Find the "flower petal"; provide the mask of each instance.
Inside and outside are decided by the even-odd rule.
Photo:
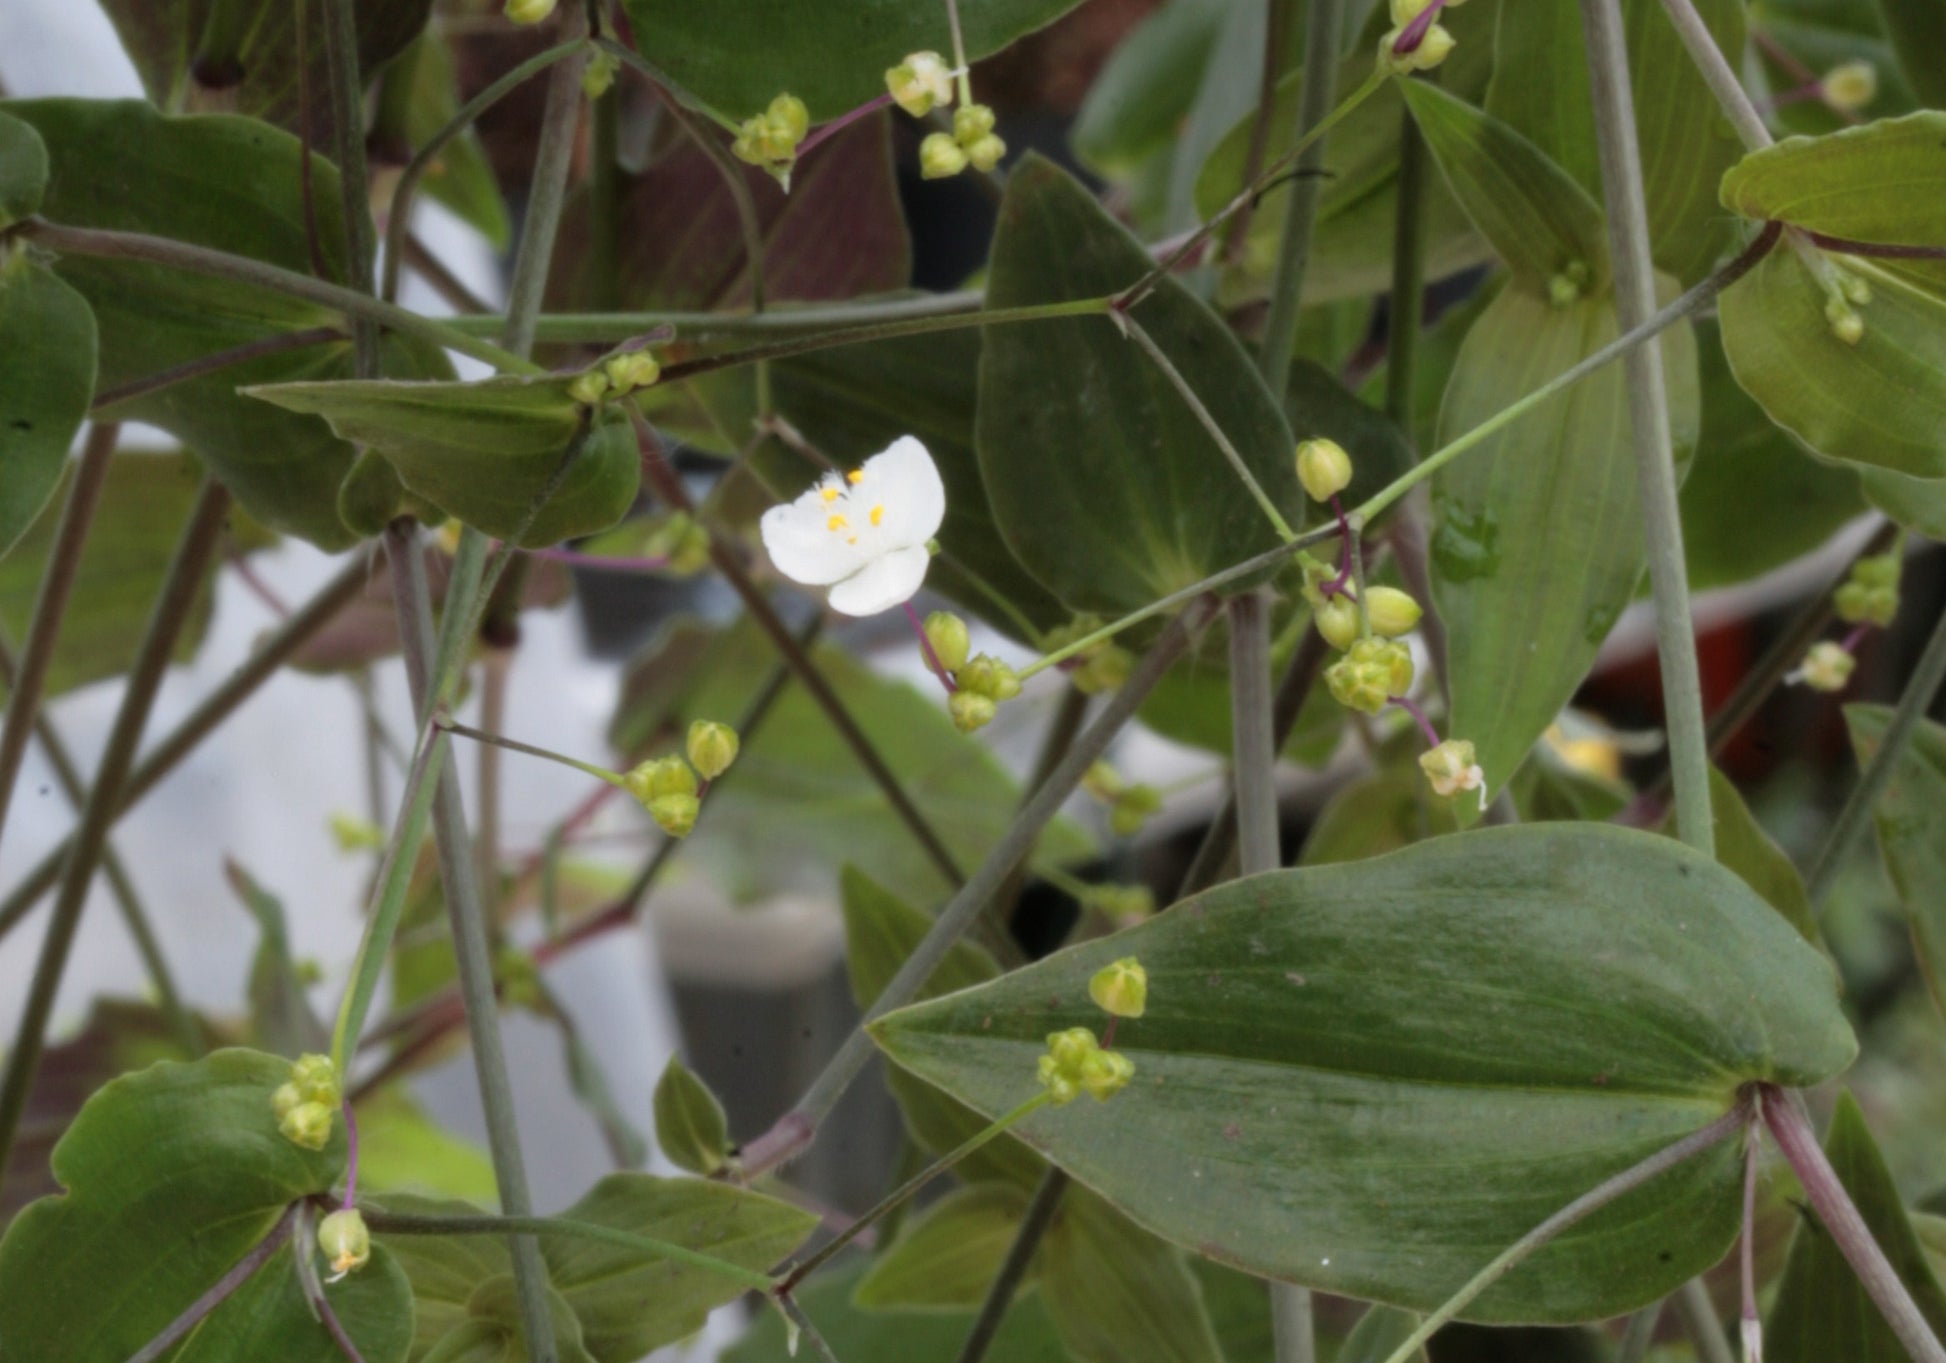
[[[829,530],[829,511],[813,492],[789,504],[772,507],[761,517],[760,528],[764,545],[778,571],[792,580],[806,585],[825,586],[853,575],[869,562],[869,555],[849,542],[849,536]]]
[[[903,547],[923,545],[938,533],[945,511],[944,487],[934,460],[921,441],[910,435],[895,440],[886,450],[866,460],[861,470],[863,476],[857,500],[886,508],[879,530],[884,543]]]
[[[876,614],[909,600],[922,585],[930,560],[930,553],[922,544],[894,549],[873,560],[856,573],[833,586],[829,596],[829,607],[843,614],[862,617]]]

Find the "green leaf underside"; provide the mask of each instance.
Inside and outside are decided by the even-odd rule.
[[[1108,1107],[1082,1102],[1030,1116],[1020,1134],[1143,1225],[1206,1255],[1256,1272],[1421,1310],[1438,1303],[1509,1243],[1597,1183],[1724,1114],[1744,1082],[1813,1083],[1842,1069],[1856,1052],[1826,962],[1734,875],[1668,840],[1590,825],[1490,829],[1358,864],[1273,873],[1222,886],[1128,932],[1064,952],[999,981],[890,1014],[872,1029],[893,1060],[991,1114],[1032,1093],[1035,1062],[1049,1031],[1101,1021],[1083,986],[1097,967],[1136,954],[1150,972],[1149,1011],[1117,1040],[1137,1066],[1137,1080]],[[1654,1299],[1713,1262],[1731,1242],[1739,1216],[1740,1157],[1733,1143],[1692,1159],[1573,1228],[1469,1308],[1474,1319],[1566,1322],[1612,1315]]]
[[[35,214],[40,206],[48,176],[47,150],[38,133],[28,124],[7,114],[0,114],[0,230]]]
[[[1623,370],[1611,365],[1541,406],[1434,476],[1431,556],[1435,601],[1449,631],[1453,735],[1473,742],[1492,791],[1500,790],[1582,681],[1616,618],[1635,594],[1644,562],[1638,492]],[[1517,288],[1505,288],[1467,333],[1445,395],[1439,425],[1442,443],[1468,431],[1618,335],[1612,303],[1589,299],[1561,308]],[[1661,345],[1677,465],[1685,465],[1696,444],[1699,415],[1693,336],[1681,325],[1662,334]]]
[[[1204,1305],[1199,1283],[1177,1248],[1143,1231],[1121,1213],[1085,1189],[1074,1189],[1048,1232],[1040,1258],[1043,1302],[1071,1356],[1079,1363],[1120,1363],[1137,1357],[1148,1363],[1223,1363],[1223,1354]]]
[[[1884,245],[1946,246],[1946,215],[1938,210],[1946,194],[1946,112],[1927,111],[1815,137],[1792,137],[1746,156],[1724,175],[1720,189],[1723,206],[1752,221],[1775,221],[1847,240]]]
[[[1012,1243],[1027,1204],[1027,1194],[1019,1187],[1001,1183],[985,1183],[959,1189],[941,1198],[908,1224],[894,1244],[876,1256],[854,1292],[854,1303],[867,1310],[976,1310],[983,1301]]]
[[[1874,807],[1877,835],[1886,868],[1897,891],[1914,944],[1916,957],[1936,1005],[1946,1014],[1946,840],[1940,837],[1940,811],[1946,808],[1946,727],[1922,718],[1901,750],[1890,781]],[[1844,709],[1861,765],[1876,755],[1892,713],[1883,706],[1855,704]]]
[[[1074,610],[1118,613],[1142,605],[1278,543],[1264,513],[1170,382],[1103,316],[1086,316],[989,329],[983,340],[977,430],[980,466],[1000,532],[1023,566]],[[1044,159],[1030,157],[1012,172],[993,249],[986,303],[994,309],[1106,295],[1136,282],[1152,264],[1146,252],[1074,179]],[[1294,523],[1306,514],[1291,458],[1293,441],[1282,414],[1229,328],[1177,282],[1166,279],[1134,314],[1220,423],[1272,502]]]
[[[790,92],[805,101],[814,122],[829,120],[885,92],[884,72],[914,51],[929,50],[951,57],[952,43],[943,6],[915,5],[906,0],[829,0],[813,6],[798,0],[742,0],[733,7],[697,6],[689,0],[624,0],[637,48],[671,77],[677,87],[724,114],[740,119],[763,111],[777,93]],[[970,0],[960,6],[968,59],[977,61],[1058,18],[1079,0]]]
[[[1774,1363],[1905,1363],[1908,1355],[1824,1227],[1808,1213],[1798,1227],[1765,1331],[1766,1357]],[[1946,1332],[1946,1300],[1909,1221],[1898,1191],[1855,1099],[1846,1091],[1840,1095],[1825,1143],[1826,1154],[1873,1238],[1886,1255],[1936,1335]]]
[[[94,386],[97,341],[94,317],[85,299],[47,268],[24,258],[0,262],[0,355],[7,359],[0,367],[0,555],[5,555],[32,525],[59,483],[73,437],[88,413]],[[0,119],[0,130],[17,120]],[[4,205],[0,205],[0,225],[4,224]]]
[[[1920,479],[1882,469],[1861,469],[1859,473],[1860,487],[1869,503],[1904,527],[1931,539],[1946,540],[1946,479]]]

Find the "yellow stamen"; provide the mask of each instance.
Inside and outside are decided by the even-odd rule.
[[[846,477],[849,483],[856,485],[862,482],[864,478],[863,470],[852,470],[847,473]]]
[[[848,519],[843,514],[834,514],[828,518],[827,524],[828,530],[835,533],[848,525]]]
[[[884,506],[881,504],[872,506],[870,513],[870,521],[873,526],[877,526],[881,524],[884,513]]]
[[[820,495],[823,501],[827,504],[834,502],[840,495],[838,488],[827,486],[820,489]]]

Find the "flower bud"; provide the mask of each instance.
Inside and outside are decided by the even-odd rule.
[[[515,23],[526,25],[539,24],[551,16],[557,5],[557,0],[507,0],[504,11],[507,18]]]
[[[968,161],[976,169],[984,173],[992,171],[1005,157],[1007,146],[1003,139],[993,134],[988,134],[965,146]]]
[[[1104,803],[1111,803],[1125,789],[1125,783],[1119,773],[1106,760],[1096,760],[1082,777],[1082,787],[1088,794]]]
[[[1380,42],[1380,60],[1387,68],[1398,74],[1432,69],[1443,63],[1456,46],[1456,39],[1441,25],[1435,22],[1422,36],[1418,46],[1411,51],[1402,53],[1395,49],[1403,34],[1403,26],[1390,30]]]
[[[1333,647],[1341,651],[1348,649],[1362,635],[1361,622],[1356,602],[1348,592],[1339,592],[1317,607],[1314,613],[1314,622],[1320,634]]]
[[[1327,502],[1349,485],[1352,477],[1352,465],[1349,455],[1337,442],[1322,437],[1301,442],[1296,449],[1296,464],[1298,477],[1306,493],[1316,501]]]
[[[623,784],[630,794],[646,807],[659,798],[675,795],[695,797],[698,786],[695,772],[680,758],[672,755],[643,761],[624,775]]]
[[[1825,641],[1812,646],[1799,668],[1785,677],[1788,683],[1801,683],[1821,693],[1837,693],[1845,688],[1856,665],[1856,658],[1838,643]]]
[[[1161,792],[1151,784],[1135,784],[1127,787],[1116,796],[1111,807],[1109,820],[1111,829],[1117,836],[1129,837],[1140,831],[1149,818],[1160,809],[1162,801]]]
[[[292,1064],[290,1080],[297,1088],[302,1100],[319,1102],[334,1106],[341,1102],[342,1094],[335,1064],[329,1056],[307,1052]]]
[[[1156,906],[1153,892],[1146,885],[1133,884],[1129,885],[1099,885],[1091,888],[1084,903],[1122,924],[1138,922],[1154,915]]]
[[[617,395],[654,384],[660,377],[660,363],[647,350],[635,350],[612,356],[605,361],[603,370]]]
[[[1145,1012],[1147,985],[1146,971],[1135,956],[1122,958],[1101,969],[1089,981],[1089,995],[1096,1005],[1114,1017],[1139,1018]]]
[[[737,757],[740,747],[739,736],[730,726],[716,721],[696,720],[689,727],[686,746],[689,761],[704,780],[715,780],[728,770]]]
[[[1842,63],[1828,71],[1819,83],[1819,93],[1825,103],[1841,111],[1854,112],[1861,110],[1875,99],[1879,87],[1876,68],[1869,61],[1855,60]]]
[[[1104,643],[1089,652],[1082,663],[1070,675],[1070,681],[1083,695],[1094,695],[1119,689],[1126,681],[1133,669],[1135,658],[1128,650],[1111,643]]]
[[[1017,673],[1008,665],[986,653],[975,656],[956,672],[956,681],[961,690],[983,695],[997,704],[1011,699],[1019,694],[1021,686]]]
[[[1838,617],[1850,624],[1867,624],[1882,628],[1890,624],[1898,612],[1901,563],[1899,554],[1894,552],[1859,560],[1853,567],[1847,581],[1834,592],[1834,603]]]
[[[1409,633],[1417,626],[1424,612],[1420,604],[1406,592],[1387,586],[1374,586],[1367,589],[1366,606],[1372,630],[1379,635],[1388,638],[1396,638]]]
[[[1124,1088],[1134,1075],[1136,1067],[1124,1054],[1111,1050],[1099,1050],[1084,1060],[1080,1068],[1080,1087],[1097,1101],[1105,1101]]]
[[[924,634],[938,663],[949,674],[957,673],[966,664],[970,649],[970,635],[965,621],[951,612],[936,611],[929,614],[924,621]]]
[[[1390,0],[1390,16],[1392,24],[1396,27],[1402,29],[1421,16],[1434,0]]]
[[[924,138],[920,146],[919,155],[922,178],[930,180],[948,178],[958,174],[968,166],[968,154],[950,134],[936,131]]]
[[[954,692],[948,700],[949,714],[956,728],[963,733],[971,733],[991,722],[997,712],[997,707],[993,699],[981,693],[963,688]]]
[[[388,834],[371,821],[340,811],[335,811],[328,816],[328,826],[334,842],[340,852],[346,853],[382,849],[387,845]]]
[[[801,99],[788,93],[781,93],[774,97],[767,109],[766,118],[775,134],[786,140],[793,149],[809,131],[810,122],[807,107]]]
[[[959,145],[970,150],[972,144],[992,133],[996,125],[996,116],[989,106],[975,103],[967,105],[955,111],[953,122],[953,137]]]
[[[1048,1052],[1039,1058],[1037,1069],[1040,1083],[1051,1092],[1055,1105],[1064,1105],[1078,1096],[1082,1088],[1083,1070],[1088,1058],[1099,1053],[1099,1045],[1093,1033],[1086,1028],[1077,1027],[1048,1035]]]
[[[1564,272],[1549,276],[1547,283],[1549,301],[1555,308],[1566,308],[1578,302],[1582,296],[1582,286]]]
[[[694,794],[671,793],[654,797],[646,802],[647,811],[666,835],[679,839],[685,837],[692,831],[700,809],[700,802]]]
[[[1341,704],[1368,714],[1378,715],[1391,697],[1405,695],[1412,683],[1413,669],[1410,652],[1402,644],[1366,637],[1354,643],[1347,655],[1326,670],[1325,677],[1332,695]]]
[[[912,117],[923,117],[935,107],[950,106],[953,98],[952,72],[937,52],[921,51],[908,54],[902,63],[887,70],[885,78],[888,91],[897,105]]]
[[[1833,293],[1826,299],[1825,314],[1831,334],[1846,345],[1855,346],[1861,342],[1865,333],[1865,324],[1846,298],[1838,293]]]
[[[582,73],[581,84],[584,97],[591,101],[599,100],[611,90],[620,66],[620,60],[605,51],[597,50],[590,58]]]
[[[325,1216],[318,1225],[317,1242],[335,1273],[329,1281],[337,1281],[349,1273],[362,1267],[369,1261],[371,1252],[370,1236],[361,1214],[356,1209],[345,1208]]]
[[[305,1100],[295,1083],[287,1082],[275,1089],[272,1096],[272,1110],[280,1122],[294,1109]]]
[[[315,1101],[303,1101],[288,1110],[280,1119],[279,1130],[284,1137],[300,1147],[314,1151],[322,1150],[329,1140],[332,1132],[334,1107]]]
[[[569,383],[567,391],[570,398],[584,406],[598,405],[610,392],[610,380],[606,374],[598,370],[590,370],[577,376]]]
[[[1419,763],[1434,791],[1441,796],[1450,797],[1462,791],[1478,790],[1481,808],[1485,809],[1487,793],[1483,769],[1475,761],[1475,747],[1471,741],[1448,739],[1421,755]]]

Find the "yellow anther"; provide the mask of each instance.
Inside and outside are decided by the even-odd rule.
[[[849,483],[856,485],[863,481],[864,475],[861,468],[847,472],[846,477]]]
[[[833,514],[828,519],[827,526],[828,530],[834,533],[848,526],[848,519],[843,514]]]
[[[827,504],[834,502],[840,495],[838,488],[828,486],[821,489],[820,495],[823,501]]]
[[[872,506],[870,513],[870,521],[873,526],[877,526],[881,524],[884,513],[884,508],[882,504]]]

